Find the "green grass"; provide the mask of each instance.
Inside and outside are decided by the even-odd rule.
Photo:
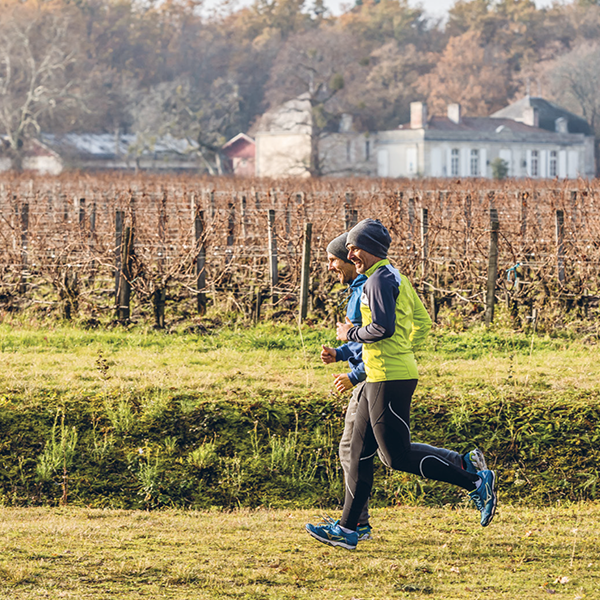
[[[332,331],[323,327],[264,323],[251,328],[236,322],[225,327],[212,322],[167,333],[143,327],[85,330],[72,325],[4,319],[0,326],[0,426],[5,433],[0,442],[0,505],[54,504],[61,495],[62,476],[58,461],[61,439],[52,440],[52,426],[60,414],[78,447],[69,455],[70,503],[114,508],[239,506],[304,507],[315,505],[334,507],[341,499],[341,478],[336,453],[346,399],[333,393],[331,381],[344,365],[322,365],[319,359],[320,343],[336,345]],[[549,503],[596,498],[600,482],[600,433],[595,425],[600,417],[600,357],[595,336],[581,338],[566,331],[554,336],[512,331],[498,327],[457,332],[448,326],[436,329],[418,356],[421,378],[413,403],[412,433],[414,439],[463,452],[478,444],[499,474],[501,490],[510,490],[513,502]],[[380,470],[375,482],[374,503],[380,506],[396,502],[436,505],[461,502],[454,489],[412,476]]]
[[[304,524],[315,519],[315,514],[307,511],[286,511],[180,512],[176,511],[138,512],[79,509],[0,509],[0,598],[14,600],[51,598],[136,600],[140,598],[215,599],[363,599],[385,600],[395,598],[455,600],[466,599],[544,599],[550,595],[571,600],[596,598],[600,583],[600,506],[591,504],[541,509],[501,506],[492,525],[482,530],[472,509],[398,507],[373,511],[374,540],[360,543],[356,551],[331,548],[313,540],[304,531]]]
[[[141,327],[131,330],[84,330],[68,325],[22,324],[5,320],[0,326],[0,390],[32,396],[41,391],[76,392],[136,391],[194,393],[218,396],[243,392],[252,397],[252,392],[331,393],[333,374],[344,368],[340,364],[325,366],[319,360],[320,344],[338,345],[331,330],[320,327],[263,324],[249,328],[243,325],[210,329],[204,333],[164,333]],[[459,334],[443,327],[433,333],[419,355],[420,377],[419,394],[485,395],[485,390],[510,387],[548,394],[572,390],[600,391],[600,356],[597,338],[536,336],[499,329],[488,330],[480,327]],[[106,372],[100,366],[104,360]]]
[[[475,511],[453,496],[452,505],[440,506],[449,486],[430,485],[412,475],[378,473],[373,504],[395,506],[373,509],[374,541],[361,543],[356,553],[329,548],[312,540],[304,531],[304,522],[315,520],[319,505],[334,506],[342,486],[335,451],[345,399],[332,395],[331,382],[340,365],[322,366],[318,357],[321,343],[336,345],[331,330],[319,327],[264,324],[249,328],[241,324],[165,333],[145,328],[82,330],[76,326],[5,319],[0,325],[0,414],[4,434],[0,442],[1,504],[55,504],[60,496],[60,473],[45,484],[36,480],[36,466],[44,453],[58,409],[66,411],[66,429],[79,432],[69,499],[80,507],[0,508],[0,599],[74,598],[82,599],[194,598],[386,600],[390,598],[487,599],[597,598],[600,585],[600,506],[595,502],[557,502],[557,498],[594,496],[598,476],[596,456],[600,441],[596,426],[600,392],[598,336],[579,337],[567,332],[553,336],[478,328],[463,332],[439,327],[419,354],[421,379],[414,403],[415,433],[419,441],[448,440],[459,447],[475,442],[483,446],[501,478],[503,493],[496,518],[489,528],[481,530]],[[214,488],[221,492],[217,503],[223,506],[262,505],[261,509],[178,511],[164,507],[190,503],[184,485],[194,486],[195,507]],[[163,506],[150,512],[100,509],[83,506],[125,506]],[[538,506],[526,499],[537,489]],[[290,508],[269,511],[267,505]],[[240,490],[240,482],[256,489]],[[314,505],[312,512],[295,508]]]

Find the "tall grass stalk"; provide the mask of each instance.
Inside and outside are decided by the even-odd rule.
[[[78,432],[74,426],[69,428],[65,426],[65,415],[63,409],[58,409],[52,426],[50,438],[46,443],[44,451],[38,459],[36,467],[36,474],[40,483],[50,482],[55,474],[58,473],[62,465],[62,496],[60,500],[61,505],[66,506],[68,501],[68,470],[72,464],[78,439]],[[57,439],[58,421],[60,415],[60,422],[59,437]]]

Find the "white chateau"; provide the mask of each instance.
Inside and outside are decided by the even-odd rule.
[[[509,177],[574,179],[579,177],[592,178],[595,173],[594,140],[593,132],[585,120],[541,98],[527,96],[488,117],[464,117],[458,104],[448,104],[446,115],[428,117],[426,104],[419,102],[411,103],[411,122],[394,130],[365,134],[353,132],[347,121],[322,144],[321,157],[330,175],[367,175],[383,177],[445,177],[458,178],[473,177],[492,178],[492,161],[502,159],[507,167]],[[278,109],[275,117],[265,119],[257,134],[257,176],[282,176],[305,175],[310,149],[310,114],[302,104],[291,102]]]

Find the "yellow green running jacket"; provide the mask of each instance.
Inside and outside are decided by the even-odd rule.
[[[376,382],[396,380],[418,379],[418,373],[413,350],[423,342],[431,328],[432,322],[425,308],[407,278],[403,276],[390,264],[389,260],[384,259],[372,266],[366,273],[368,278],[363,288],[361,303],[362,326],[350,329],[347,335],[349,341],[362,343],[367,382]]]

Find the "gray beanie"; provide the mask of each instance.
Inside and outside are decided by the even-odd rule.
[[[351,245],[355,246],[380,258],[386,258],[389,247],[391,243],[391,237],[386,227],[378,220],[368,218],[360,222],[349,231],[347,237],[346,246]]]
[[[346,243],[348,234],[349,233],[345,232],[331,241],[327,247],[327,252],[340,259],[348,263],[352,263],[347,259],[348,253],[346,247]]]

